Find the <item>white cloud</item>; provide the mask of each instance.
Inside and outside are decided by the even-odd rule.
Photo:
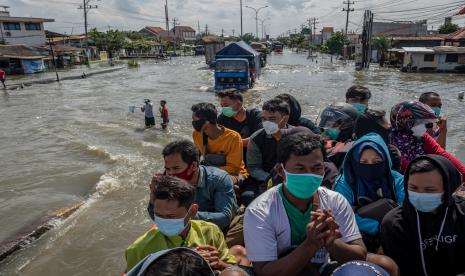
[[[345,26],[345,15],[342,11],[342,0],[243,0],[244,5],[256,7],[268,5],[269,7],[261,11],[260,18],[272,17],[267,23],[267,30],[271,31],[272,35],[277,35],[288,30],[298,28],[310,18],[319,17],[318,29],[324,26],[332,26],[339,30]],[[164,0],[92,0],[93,5],[97,4],[100,8],[89,11],[89,25],[104,30],[108,27],[127,30],[138,30],[147,25],[164,27]],[[168,0],[170,18],[176,17],[182,25],[189,25],[196,29],[198,20],[203,31],[207,23],[210,31],[217,33],[224,29],[226,34],[230,34],[234,28],[237,35],[240,31],[239,0]],[[2,3],[11,6],[11,15],[54,18],[56,22],[46,24],[47,29],[64,33],[83,33],[83,19],[82,10],[77,9],[82,0],[3,0]],[[380,7],[386,10],[410,9],[414,8],[451,3],[454,0],[442,0],[438,1],[430,0],[365,0],[355,1],[355,7],[358,11],[351,13],[351,20],[350,29],[360,29],[356,24],[360,23],[363,15],[363,8],[370,7]],[[244,8],[243,12],[244,26],[244,32],[255,32],[255,14],[252,10]],[[464,24],[465,16],[461,16],[458,22]],[[433,25],[438,26],[439,22]]]

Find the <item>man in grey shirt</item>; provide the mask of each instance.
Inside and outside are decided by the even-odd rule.
[[[145,118],[145,125],[147,128],[151,127],[155,125],[155,120],[153,112],[153,105],[149,99],[145,99],[144,101],[144,105],[141,109],[142,112],[144,112]]]

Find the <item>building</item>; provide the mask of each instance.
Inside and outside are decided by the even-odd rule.
[[[427,25],[427,21],[425,19],[424,21],[414,22],[409,21],[393,22],[373,22],[373,27],[372,32],[373,36],[378,36],[382,35],[391,36],[422,36],[427,35],[428,31]]]
[[[323,44],[327,43],[325,42],[330,39],[334,32],[334,28],[332,27],[323,27],[322,31],[321,32],[321,43]]]
[[[403,71],[414,72],[465,72],[465,47],[443,46],[440,46],[431,48],[421,47],[404,47],[403,50],[405,51],[402,69]]]
[[[452,46],[465,47],[465,28],[462,29],[457,31],[453,33],[449,34],[445,36],[444,41],[446,46]]]
[[[39,72],[43,72],[45,68],[43,59],[46,58],[46,54],[36,48],[22,45],[0,45],[0,68],[4,69],[7,74],[30,74]]]
[[[146,27],[139,31],[140,32],[148,35],[153,37],[153,38],[158,40],[162,37],[165,32],[166,34],[166,30],[160,27],[158,27],[146,26]]]
[[[192,27],[186,26],[176,26],[175,28],[171,29],[171,33],[176,36],[177,39],[190,41],[194,41],[197,39],[196,36],[196,32]]]
[[[37,18],[27,17],[12,17],[7,9],[9,7],[4,6],[5,11],[0,11],[0,31],[1,39],[0,43],[5,44],[15,45],[38,46],[42,46],[46,44],[46,37],[44,27],[44,22],[54,22],[54,19]]]
[[[414,36],[409,36],[405,37],[401,36],[396,37],[392,37],[392,46],[393,48],[397,48],[399,49],[405,47],[431,47],[442,46],[444,42],[445,36],[441,35],[436,35]]]

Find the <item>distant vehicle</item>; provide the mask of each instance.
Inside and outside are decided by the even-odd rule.
[[[213,42],[206,43],[205,46],[205,52],[206,64],[210,66],[211,67],[213,67],[215,63],[215,58],[217,53],[225,47],[225,42],[223,41],[211,41]]]
[[[260,43],[252,42],[250,45],[253,49],[260,53],[260,63],[261,67],[265,67],[267,62],[267,47],[266,43]]]
[[[197,56],[201,55],[205,55],[205,46],[203,45],[196,45],[194,49],[194,55]]]
[[[218,52],[216,55],[215,70],[215,90],[222,90],[230,88],[235,88],[239,90],[246,90],[252,88],[261,71],[260,62],[260,54],[243,41],[232,43]]]
[[[284,44],[280,42],[274,42],[273,45],[273,51],[277,53],[282,53],[284,48]]]

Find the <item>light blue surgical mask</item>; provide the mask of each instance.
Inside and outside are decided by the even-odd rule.
[[[331,128],[327,128],[325,132],[328,137],[333,140],[337,140],[338,139],[340,134],[340,130],[339,129]]]
[[[352,103],[352,105],[357,111],[357,112],[361,114],[365,112],[367,108],[368,107],[364,104],[360,103]]]
[[[235,116],[237,114],[237,110],[236,112],[232,107],[223,107],[222,110],[222,114],[227,117],[231,118]]]
[[[442,203],[442,193],[419,193],[411,191],[408,191],[409,199],[410,202],[418,211],[423,212],[431,212],[438,208]]]
[[[309,174],[295,174],[287,172],[284,168],[285,176],[285,185],[287,189],[291,194],[297,198],[302,199],[308,199],[312,197],[316,193],[322,182],[324,176],[307,173]]]
[[[442,109],[441,111],[441,107],[434,107],[432,108],[435,114],[438,118],[440,117]]]
[[[161,233],[168,237],[171,237],[180,235],[182,231],[187,227],[184,223],[185,218],[186,218],[189,213],[189,211],[188,211],[185,217],[178,219],[167,219],[159,217],[155,215],[154,216],[154,222]]]

